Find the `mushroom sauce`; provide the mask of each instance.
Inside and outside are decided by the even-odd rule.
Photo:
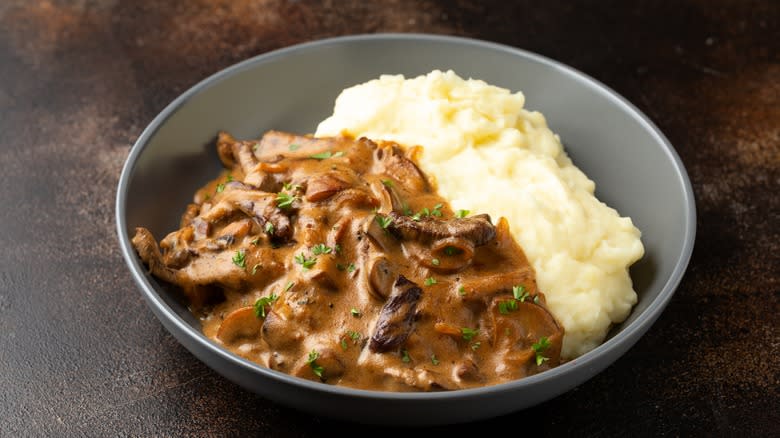
[[[364,389],[395,391],[453,390],[502,383],[544,371],[559,364],[563,329],[546,307],[544,295],[537,290],[534,272],[503,218],[494,225],[488,215],[453,212],[413,161],[414,149],[407,151],[395,143],[342,137],[317,138],[270,131],[260,140],[240,141],[220,132],[216,149],[227,172],[197,191],[182,217],[181,226],[158,243],[147,229],[138,228],[132,243],[154,276],[181,289],[193,313],[200,318],[204,334],[229,350],[263,366],[303,378]]]

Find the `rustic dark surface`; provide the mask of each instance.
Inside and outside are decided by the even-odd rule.
[[[696,247],[689,270],[666,312],[637,346],[607,370],[575,390],[537,407],[485,423],[514,433],[574,436],[686,435],[713,436],[780,436],[779,232],[780,228],[780,1],[491,1],[487,2],[413,1],[197,1],[67,1],[5,0],[0,3],[0,251],[0,436],[254,434],[272,436],[317,436],[333,429],[371,434],[374,428],[334,422],[280,407],[226,381],[188,353],[163,328],[144,303],[121,259],[115,235],[113,202],[120,169],[130,147],[145,126],[169,101],[205,76],[242,59],[294,43],[343,34],[391,31],[454,34],[501,42],[547,55],[597,77],[633,102],[659,125],[676,147],[692,178],[699,215]],[[482,431],[486,424],[459,426],[458,431]],[[454,428],[440,428],[426,433],[454,433]]]

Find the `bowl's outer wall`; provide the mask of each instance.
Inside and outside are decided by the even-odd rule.
[[[382,36],[328,40],[259,57],[214,76],[167,109],[168,118],[161,125],[152,124],[136,146],[144,151],[123,173],[117,205],[120,237],[129,263],[157,316],[190,351],[227,377],[255,391],[289,405],[326,414],[374,422],[431,423],[464,421],[513,411],[555,396],[590,378],[622,355],[647,329],[658,316],[678,283],[692,250],[694,214],[689,181],[673,151],[664,146],[665,139],[625,101],[575,71],[536,56],[495,45],[454,38]],[[552,129],[559,134],[574,162],[597,184],[597,196],[625,216],[630,216],[642,232],[647,255],[631,269],[640,300],[630,318],[611,334],[627,331],[621,342],[583,359],[586,363],[571,372],[557,373],[554,379],[529,379],[524,385],[463,395],[457,392],[445,397],[395,399],[356,396],[348,391],[320,391],[317,385],[292,384],[292,379],[264,369],[262,376],[228,353],[215,355],[193,331],[171,319],[173,312],[199,333],[198,324],[185,307],[170,299],[148,275],[129,249],[127,238],[137,225],[149,228],[158,239],[176,228],[181,214],[196,189],[221,169],[213,143],[217,132],[224,129],[239,138],[257,137],[270,128],[308,134],[331,112],[335,98],[343,88],[386,74],[420,75],[435,69],[451,69],[463,77],[471,77],[526,94],[526,108],[544,113]],[[630,324],[641,317],[641,324]]]

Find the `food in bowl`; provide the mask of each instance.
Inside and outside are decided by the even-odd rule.
[[[347,137],[317,138],[270,131],[259,140],[240,141],[225,133],[218,134],[217,152],[227,171],[198,190],[182,217],[180,228],[158,242],[147,229],[138,228],[131,242],[154,276],[179,288],[200,320],[205,335],[237,354],[262,365],[300,377],[364,389],[400,391],[460,389],[501,383],[544,371],[560,364],[564,329],[547,307],[545,295],[537,288],[534,271],[511,234],[509,223],[502,217],[494,224],[489,215],[452,209],[410,157],[420,152],[415,148],[406,150],[394,142]]]
[[[591,350],[602,343],[610,327],[625,320],[637,300],[628,268],[645,254],[640,232],[628,217],[623,217],[594,196],[595,184],[574,165],[564,150],[560,140],[549,128],[543,114],[524,109],[525,96],[476,80],[464,80],[452,72],[434,71],[428,74],[409,79],[387,75],[344,90],[336,100],[333,114],[319,125],[315,136],[343,135],[390,140],[411,147],[421,145],[415,157],[421,169],[430,176],[439,193],[455,208],[487,213],[494,218],[506,217],[511,232],[522,247],[535,271],[540,290],[544,291],[549,308],[565,328],[562,357],[571,359]],[[593,125],[592,129],[609,129]]]

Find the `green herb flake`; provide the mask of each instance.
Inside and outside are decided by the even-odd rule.
[[[405,349],[403,350],[402,351],[402,359],[401,357],[402,362],[407,363],[408,363],[412,360],[411,359],[407,350]]]
[[[431,286],[437,284],[437,280],[433,277],[429,277],[424,280],[425,287],[426,286]]]
[[[539,366],[546,361],[550,359],[542,355],[542,354],[551,344],[547,337],[542,337],[536,343],[532,344],[532,348],[535,353],[535,359],[537,366]]]
[[[435,354],[432,354],[431,357],[431,361],[433,365],[437,365],[441,362],[436,358]]]
[[[535,304],[539,304],[539,295],[535,295],[533,299],[533,301]]]
[[[235,180],[234,179],[232,175],[230,174],[228,174],[226,180],[227,182],[231,182]]]
[[[518,305],[516,300],[511,299],[507,301],[502,301],[498,303],[499,312],[502,314],[507,314],[518,309]]]
[[[361,312],[357,309],[355,308],[351,308],[350,313],[355,317],[359,317],[361,316]]]
[[[293,282],[288,282],[285,287],[284,291],[286,292],[290,290],[296,284]]]
[[[313,267],[317,262],[317,257],[312,257],[308,258],[302,253],[294,257],[295,262],[303,266],[304,271],[307,271]]]
[[[340,345],[343,350],[347,350],[347,344],[346,340],[342,338],[340,342]]]
[[[334,245],[333,250],[335,254],[340,254],[342,250],[342,248],[339,244],[335,244],[337,245]]]
[[[458,294],[461,296],[466,296],[466,291],[464,286],[460,286],[458,289]]]
[[[443,208],[443,204],[436,204],[429,214],[432,216],[441,217],[442,215],[441,209]]]
[[[274,233],[275,229],[274,225],[269,221],[270,222],[266,222],[264,228],[265,233],[269,234],[270,235]]]
[[[479,330],[477,329],[473,329],[466,327],[462,327],[461,330],[462,336],[464,340],[469,341],[473,339],[477,334],[478,336]]]
[[[440,260],[437,258],[433,258],[431,261],[431,263],[435,266],[439,266],[440,264]]]
[[[243,269],[246,269],[246,254],[244,250],[242,250],[244,249],[236,251],[236,252],[232,258],[232,262],[237,266]]]
[[[386,179],[381,181],[383,185],[387,186],[388,187],[393,187],[394,184],[392,180],[388,179]]]
[[[294,202],[300,200],[297,196],[291,195],[287,193],[281,192],[277,194],[276,200],[277,206],[281,209],[290,208]]]
[[[297,191],[301,189],[301,186],[297,184],[293,184],[292,182],[285,182],[287,183],[283,183],[283,189],[289,191]]]
[[[314,154],[309,156],[309,158],[321,160],[327,159],[333,157],[334,155],[331,151],[327,151],[325,152]]]
[[[361,338],[362,337],[361,333],[354,331],[351,330],[347,332],[348,336],[352,339],[356,345]]]
[[[349,263],[347,267],[347,272],[350,273],[354,272],[356,269],[356,265],[355,267],[354,263]]]
[[[252,244],[256,246],[258,246],[260,242],[260,238],[259,237],[254,239],[251,241],[251,245]]]
[[[253,152],[254,151],[256,151],[260,148],[260,144],[259,143],[255,143],[252,147]]]
[[[333,249],[323,244],[318,244],[312,247],[312,252],[314,255],[329,254],[333,251]]]
[[[225,184],[223,183],[221,183],[217,185],[216,189],[216,193],[220,193],[223,192],[225,188]]]
[[[471,347],[472,350],[475,351],[480,348],[481,344],[481,342],[476,342],[472,344]]]
[[[524,302],[526,298],[528,298],[529,294],[526,289],[523,285],[516,285],[518,286],[513,286],[512,290],[514,298],[520,302]]]
[[[469,210],[459,209],[456,213],[456,217],[459,218],[464,218],[468,216],[470,212]]]
[[[322,379],[323,378],[324,368],[316,363],[316,361],[319,357],[319,353],[315,350],[312,350],[309,354],[306,362],[311,368],[314,374]]]
[[[301,146],[299,144],[293,143],[291,144],[288,146],[289,151],[294,151],[298,150]]]
[[[375,215],[375,219],[382,229],[386,229],[392,224],[393,220],[391,217],[387,216]]]
[[[253,266],[252,271],[251,270],[252,275],[254,275],[256,274],[258,269],[262,267],[262,265],[258,263]]]
[[[255,315],[259,318],[265,318],[267,314],[266,311],[266,307],[271,305],[278,300],[278,296],[272,293],[270,296],[260,298],[255,302],[254,306],[254,311]]]

